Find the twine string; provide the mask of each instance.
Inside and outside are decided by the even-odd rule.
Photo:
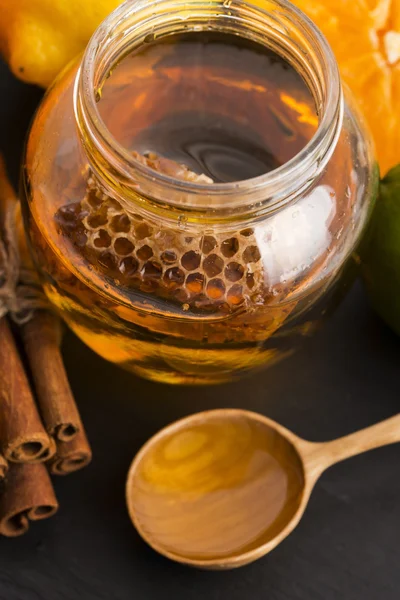
[[[0,318],[9,315],[19,326],[31,320],[34,310],[48,308],[48,302],[37,280],[35,273],[30,269],[21,264],[18,244],[17,223],[17,212],[19,208],[18,203],[9,203],[5,211],[3,222],[0,226]]]

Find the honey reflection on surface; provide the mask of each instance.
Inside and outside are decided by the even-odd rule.
[[[197,560],[231,557],[253,549],[269,541],[289,522],[300,503],[304,483],[302,466],[296,451],[290,443],[263,423],[239,416],[215,417],[198,423],[174,429],[156,440],[137,464],[135,475],[129,482],[127,492],[131,513],[135,513],[137,525],[149,542],[168,553]]]

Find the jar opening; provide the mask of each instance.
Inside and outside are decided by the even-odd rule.
[[[75,99],[77,122],[90,163],[108,189],[129,199],[137,200],[139,195],[151,200],[152,208],[183,212],[190,218],[200,215],[209,219],[221,219],[221,213],[240,216],[262,210],[270,210],[290,200],[309,186],[322,171],[333,152],[341,125],[342,99],[340,80],[335,59],[324,37],[300,11],[284,0],[265,1],[256,5],[240,0],[207,2],[200,0],[189,3],[177,0],[159,0],[149,3],[145,0],[130,0],[122,5],[103,22],[90,41],[76,82]],[[177,33],[193,33],[202,31],[215,31],[245,38],[271,50],[291,65],[306,83],[314,99],[319,119],[318,127],[309,141],[293,156],[278,167],[257,176],[236,181],[207,183],[179,180],[165,173],[157,172],[136,158],[110,131],[99,109],[99,102],[103,87],[112,69],[133,51]]]

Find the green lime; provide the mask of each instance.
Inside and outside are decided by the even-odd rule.
[[[400,335],[400,163],[390,171],[380,183],[380,196],[376,205],[373,217],[371,236],[366,250],[363,254],[363,272],[366,285],[372,304],[379,315]]]

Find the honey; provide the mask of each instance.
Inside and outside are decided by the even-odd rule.
[[[101,37],[95,56],[101,73],[92,82],[90,111],[84,102],[83,89],[91,63],[71,68],[48,94],[35,120],[27,147],[25,186],[25,214],[32,250],[48,297],[74,331],[101,356],[147,378],[172,383],[216,383],[230,380],[291,354],[300,338],[314,330],[327,306],[320,300],[341,290],[350,253],[365,224],[370,196],[369,148],[360,143],[357,149],[365,167],[357,172],[350,139],[361,139],[357,122],[346,112],[346,126],[341,130],[340,93],[337,113],[324,134],[333,136],[324,153],[313,159],[327,110],[319,94],[315,78],[295,67],[295,60],[258,37],[214,26],[193,24],[184,33],[182,23],[156,35],[147,33],[134,48],[125,49],[105,68],[108,38],[121,21],[117,15],[108,37]]]
[[[122,146],[143,155],[152,153],[184,165],[191,171],[206,178],[205,183],[243,180],[262,175],[280,166],[298,153],[312,137],[318,125],[318,120],[314,98],[302,77],[288,62],[264,46],[233,34],[203,31],[167,36],[159,41],[148,43],[122,60],[102,86],[98,105],[99,111],[107,128]]]
[[[127,487],[127,499],[130,515],[134,515],[136,527],[160,551],[173,558],[183,561],[204,561],[207,567],[214,561],[224,565],[230,558],[251,552],[264,544],[268,544],[290,521],[301,503],[305,479],[302,463],[294,447],[284,438],[263,423],[226,412],[225,417],[211,413],[202,413],[203,419],[181,428],[176,423],[174,430],[155,440],[146,453],[137,458],[128,478]]]

